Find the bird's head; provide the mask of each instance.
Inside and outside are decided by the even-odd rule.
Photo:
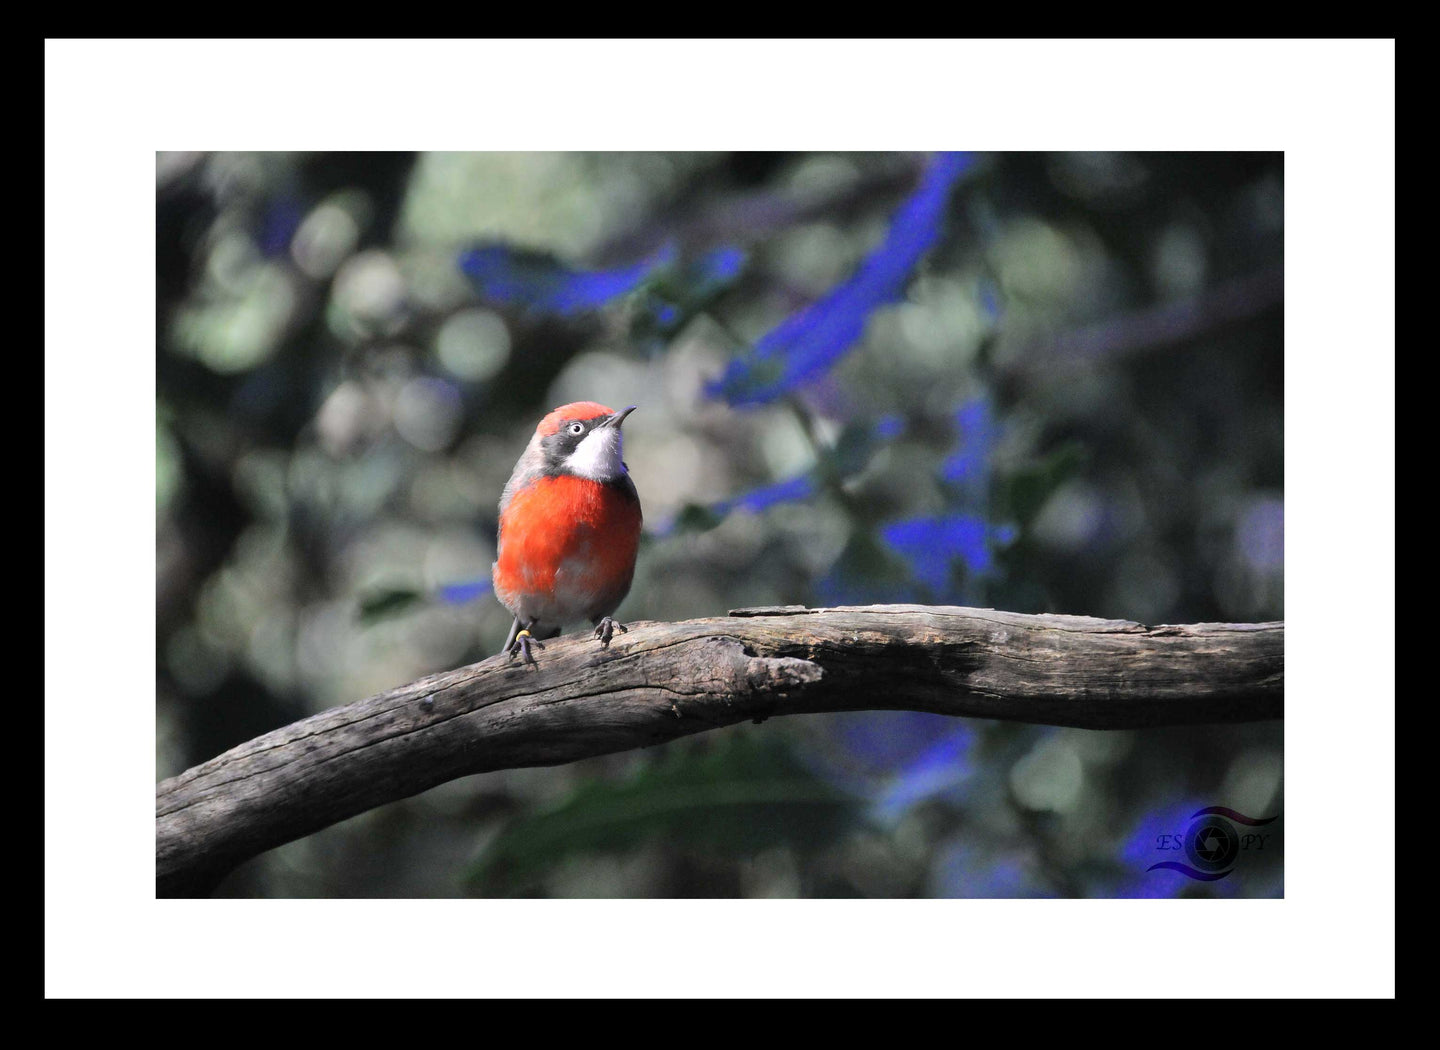
[[[577,402],[557,408],[545,416],[538,425],[531,447],[541,453],[544,473],[568,474],[603,482],[615,481],[627,472],[622,456],[621,426],[635,406],[616,412],[606,406],[593,402]]]

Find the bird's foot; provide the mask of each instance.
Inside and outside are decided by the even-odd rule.
[[[601,641],[602,648],[607,648],[615,632],[627,633],[629,628],[608,616],[604,616],[595,626],[594,636]]]
[[[513,642],[507,651],[509,659],[513,659],[517,654],[523,656],[523,663],[539,667],[533,656],[533,650],[543,650],[545,646],[532,636],[530,630],[524,629],[517,633]]]

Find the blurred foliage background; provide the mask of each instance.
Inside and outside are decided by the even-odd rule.
[[[165,778],[288,721],[498,652],[510,619],[488,591],[499,491],[542,413],[574,399],[640,407],[626,424],[626,457],[644,504],[646,530],[634,587],[618,618],[678,620],[759,604],[949,603],[1166,622],[1283,620],[1283,159],[1281,154],[341,154],[157,154],[157,777]],[[771,720],[594,761],[473,776],[345,822],[244,864],[219,891],[240,896],[1282,896],[1282,824],[1226,878],[1209,884],[1148,867],[1202,805],[1267,817],[1283,811],[1281,723],[1102,733],[891,712]]]

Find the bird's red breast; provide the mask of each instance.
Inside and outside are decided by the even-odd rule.
[[[497,598],[523,618],[533,617],[545,623],[558,624],[612,613],[630,589],[643,517],[632,486],[602,483],[587,478],[563,475],[541,475],[514,493],[500,518],[499,547],[493,574]]]

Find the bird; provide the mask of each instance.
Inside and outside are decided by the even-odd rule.
[[[495,595],[514,618],[501,654],[511,659],[520,654],[527,665],[536,665],[533,653],[541,640],[557,636],[565,624],[589,619],[602,648],[608,648],[614,633],[628,630],[612,616],[631,588],[642,524],[640,499],[623,458],[621,426],[636,406],[618,412],[596,402],[584,401],[559,406],[542,418],[504,488],[500,501],[496,559],[491,569]]]

